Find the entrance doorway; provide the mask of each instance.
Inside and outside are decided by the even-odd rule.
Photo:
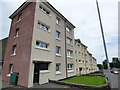
[[[35,63],[34,68],[34,79],[33,83],[39,83],[39,66],[40,64],[39,63]]]

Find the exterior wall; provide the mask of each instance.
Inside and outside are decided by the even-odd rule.
[[[40,75],[39,84],[43,84],[48,82],[48,79],[55,80],[57,80],[62,79],[66,77],[66,66],[65,59],[66,61],[65,54],[65,38],[66,40],[65,33],[65,21],[60,17],[52,10],[46,5],[44,3],[38,2],[37,1],[36,6],[35,15],[33,35],[31,53],[30,69],[29,72],[29,87],[33,86],[34,66],[34,65],[33,61],[48,61],[53,63],[50,63],[48,68],[49,72],[41,73],[40,71]],[[44,42],[49,44],[48,49],[49,50],[44,50],[35,48],[36,44],[36,40]],[[37,26],[38,21],[39,21],[50,27],[49,29],[50,31],[48,32],[43,30],[38,27]],[[50,12],[50,16],[45,13],[39,9],[39,5],[41,5],[47,10]],[[61,72],[60,74],[56,74],[56,63],[61,63],[60,72]],[[62,47],[61,48],[60,52],[61,56],[57,56],[56,53],[56,46]],[[60,32],[60,40],[57,40],[56,37],[56,30]],[[56,24],[56,18],[59,17],[61,21],[60,20],[61,24],[59,25]],[[74,65],[74,56],[73,54],[73,58],[68,60],[68,63],[73,63]],[[66,34],[73,39],[74,37],[74,30],[72,30],[72,35],[70,34]],[[74,46],[67,46],[70,50],[74,51]],[[68,76],[72,76],[75,75],[75,72],[70,72],[72,73],[68,73]]]
[[[0,64],[1,66],[3,62],[6,49],[7,41],[8,38],[3,38],[5,39],[0,40],[0,54],[1,52],[0,57]]]
[[[76,68],[76,74],[79,75],[84,73],[82,73],[83,71],[80,72],[79,68],[82,68],[83,69],[84,64],[83,63],[82,50],[82,45],[80,44],[75,40],[75,54]],[[81,60],[81,63],[78,61]],[[80,51],[80,55],[79,53]]]
[[[87,51],[87,47],[81,43],[77,43],[79,42],[76,40],[75,41],[75,53],[76,51],[75,55],[76,67],[76,74],[78,75],[83,74],[87,74],[87,69],[85,68],[88,68],[89,62],[88,64]],[[82,68],[82,71],[80,72],[79,68]],[[81,60],[81,63],[79,63],[79,60]],[[77,53],[80,52],[80,55]],[[87,65],[86,63],[87,60]]]
[[[34,18],[35,7],[36,3],[34,1],[32,4],[31,2],[28,6],[18,13],[19,14],[12,19],[12,21],[10,31],[8,39],[8,42],[6,50],[4,62],[2,70],[2,80],[7,81],[9,81],[9,77],[7,76],[10,72],[10,64],[13,64],[13,72],[19,73],[18,83],[17,84],[21,86],[28,87],[28,79],[29,71],[29,67],[31,52],[32,36],[33,32]],[[11,56],[12,53],[13,55],[13,45],[17,45],[16,50],[16,54],[15,56]],[[13,38],[15,37],[16,29],[19,28],[19,37],[17,38]],[[22,13],[22,17],[21,21],[18,22],[18,15]]]
[[[88,61],[88,65],[89,69],[88,73],[91,73],[92,69],[91,64],[92,66],[92,53],[91,55],[88,51],[87,53]]]

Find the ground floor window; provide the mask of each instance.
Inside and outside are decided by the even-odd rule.
[[[48,70],[48,63],[40,63],[39,69],[42,70]]]
[[[56,72],[59,71],[60,71],[60,65],[62,64],[58,63],[56,65]]]
[[[68,64],[68,71],[73,70],[73,64]]]

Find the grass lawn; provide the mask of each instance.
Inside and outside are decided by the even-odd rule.
[[[101,73],[90,73],[92,74],[88,74],[91,75],[105,75]]]
[[[106,83],[105,78],[103,77],[97,77],[83,76],[78,76],[70,78],[62,81],[67,82],[68,82],[80,84],[89,85],[97,85],[95,86],[100,85],[105,85]]]

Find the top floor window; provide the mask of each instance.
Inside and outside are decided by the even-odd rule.
[[[60,24],[60,19],[58,18],[56,18],[56,23],[59,24]]]
[[[41,6],[39,6],[40,10],[41,10],[48,15],[50,15],[50,12],[46,10],[46,9]]]
[[[66,31],[71,32],[71,30],[67,25],[66,30]]]
[[[18,21],[21,21],[22,15],[23,14],[19,14],[18,17]]]

